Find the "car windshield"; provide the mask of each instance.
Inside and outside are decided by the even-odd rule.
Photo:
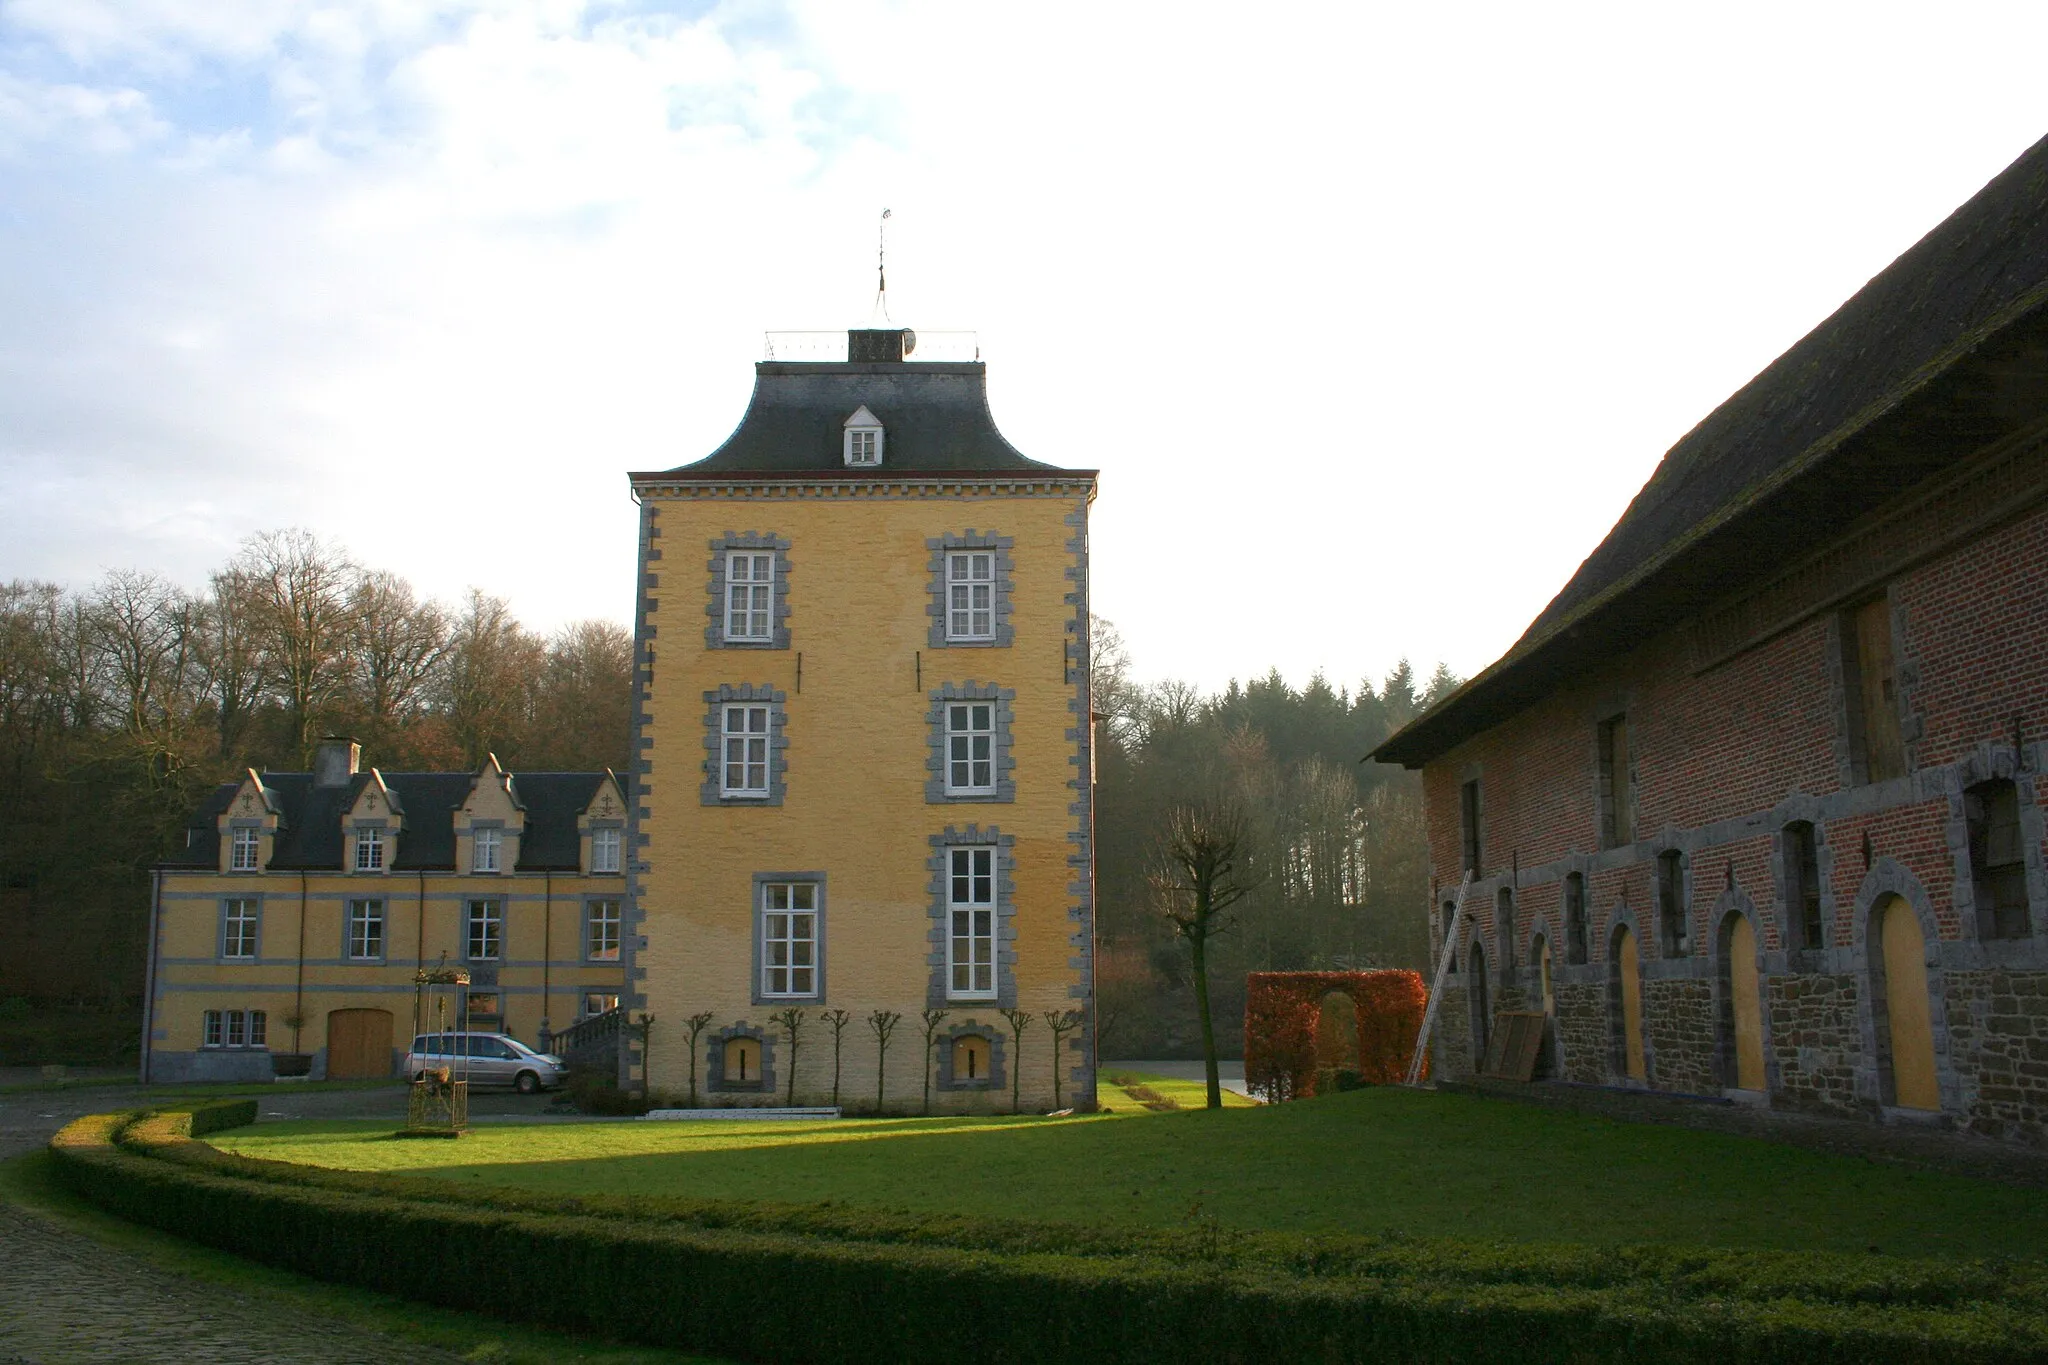
[[[515,1051],[526,1056],[540,1056],[535,1051],[516,1039],[507,1039]]]

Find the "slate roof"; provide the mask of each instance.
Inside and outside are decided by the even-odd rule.
[[[797,474],[858,479],[884,479],[906,473],[1018,474],[1091,474],[1095,471],[1068,470],[1024,457],[998,430],[987,405],[985,364],[900,362],[758,362],[753,396],[737,428],[718,449],[703,459],[671,470],[631,475],[635,481],[680,478],[742,478]],[[884,426],[884,456],[879,468],[849,468],[844,465],[842,435],[846,418],[865,405]]]
[[[2037,353],[2048,294],[2048,138],[2042,139],[1672,447],[1616,525],[1505,656],[1375,750],[1372,758],[1416,766],[1528,705],[1588,663],[1627,648],[1793,560],[1852,520],[2033,416],[2032,405],[1999,401],[1988,389],[2024,350]],[[1895,439],[1910,426],[1917,442]]]
[[[334,871],[343,869],[346,852],[342,820],[372,775],[364,770],[342,787],[317,788],[312,773],[263,773],[262,780],[281,808],[283,825],[273,847],[269,871]],[[526,814],[515,872],[576,871],[580,868],[580,836],[576,822],[610,773],[602,772],[512,773],[512,794]],[[381,773],[404,815],[404,831],[398,842],[392,871],[451,871],[455,865],[454,813],[469,796],[476,775],[467,772]],[[241,788],[240,781],[221,784],[198,809],[188,827],[186,845],[162,865],[174,868],[213,868],[219,866],[218,818]]]

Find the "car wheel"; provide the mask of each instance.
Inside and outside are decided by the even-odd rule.
[[[520,1071],[517,1076],[515,1082],[515,1088],[519,1094],[533,1094],[539,1092],[540,1084],[538,1076],[533,1071]]]

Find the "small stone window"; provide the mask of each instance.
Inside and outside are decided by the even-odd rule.
[[[1685,856],[1679,850],[1666,850],[1658,855],[1657,864],[1658,915],[1661,953],[1667,957],[1684,956],[1690,952],[1685,891]]]
[[[1482,857],[1480,785],[1478,779],[1463,783],[1461,790],[1461,845],[1463,871],[1473,875],[1480,875]]]
[[[1980,938],[2025,938],[2030,932],[2022,833],[2017,786],[2010,780],[1997,780],[1974,785],[1965,794],[1965,814]]]
[[[1585,885],[1583,873],[1573,872],[1565,875],[1562,892],[1566,963],[1570,965],[1584,965],[1589,956],[1585,904]]]
[[[736,1088],[759,1084],[761,1075],[760,1040],[748,1037],[734,1037],[726,1040],[724,1047],[724,1078],[729,1086]]]
[[[1634,791],[1632,777],[1632,760],[1626,716],[1618,715],[1600,723],[1598,730],[1599,791],[1598,798],[1601,846],[1609,849],[1634,842]]]
[[[969,1034],[956,1038],[953,1045],[953,1077],[957,1083],[986,1082],[990,1072],[990,1040],[983,1035]]]
[[[1514,892],[1504,886],[1496,892],[1495,928],[1498,948],[1505,975],[1511,979],[1514,973],[1516,935]]]
[[[845,421],[843,453],[845,465],[849,467],[878,467],[882,464],[885,434],[881,423],[868,408],[862,405]]]
[[[1783,846],[1786,904],[1801,947],[1805,949],[1825,948],[1825,930],[1821,907],[1821,885],[1818,867],[1816,830],[1810,822],[1795,821],[1784,828]]]

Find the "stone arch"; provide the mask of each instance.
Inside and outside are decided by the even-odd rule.
[[[1738,886],[1728,886],[1719,897],[1712,913],[1714,952],[1715,1057],[1717,1073],[1724,1087],[1770,1092],[1775,1088],[1775,1068],[1771,1058],[1771,1036],[1764,975],[1764,918],[1749,896]]]
[[[1648,1085],[1651,1074],[1652,1046],[1644,1015],[1641,932],[1635,914],[1622,903],[1610,917],[1606,948],[1608,1013],[1610,1042],[1609,1070],[1616,1078]]]
[[[1878,908],[1896,902],[1910,911],[1920,934],[1923,952],[1929,1032],[1940,1110],[1953,1113],[1961,1108],[1962,1088],[1951,1063],[1939,925],[1929,894],[1916,876],[1895,858],[1878,857],[1855,894],[1851,924],[1853,969],[1858,983],[1858,1023],[1862,1053],[1855,1072],[1858,1098],[1886,1109],[1897,1105],[1890,1055],[1890,1000],[1882,947],[1872,929]]]
[[[1538,914],[1530,922],[1528,960],[1531,970],[1531,984],[1537,999],[1546,1011],[1554,1014],[1554,976],[1557,969],[1564,965],[1563,942],[1547,914]]]

